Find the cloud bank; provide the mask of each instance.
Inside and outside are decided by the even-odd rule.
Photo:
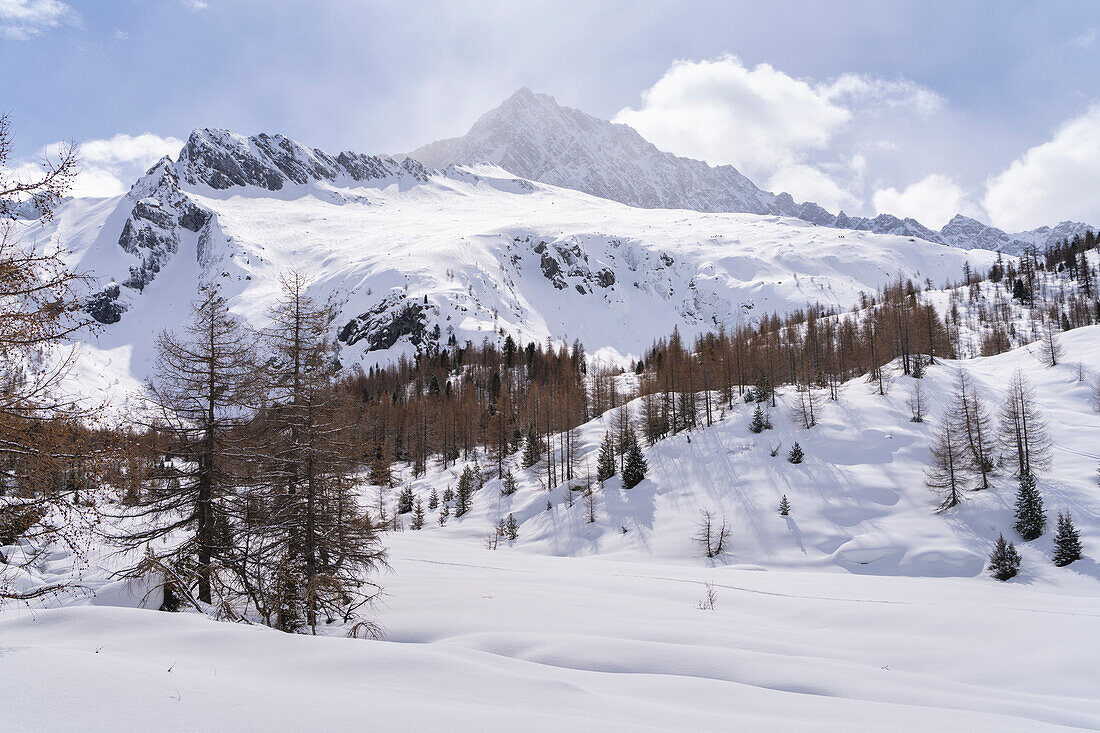
[[[658,81],[642,93],[640,106],[622,108],[613,121],[629,124],[661,149],[716,164],[732,164],[769,191],[791,193],[796,199],[814,201],[834,212],[868,215],[883,213],[915,218],[936,229],[958,213],[982,219],[1013,232],[1068,218],[1100,223],[1100,199],[1089,193],[1100,184],[1100,104],[1062,125],[1049,141],[1032,148],[1000,174],[967,181],[958,175],[963,164],[952,160],[952,150],[965,150],[968,137],[974,134],[953,118],[947,100],[932,89],[904,78],[888,79],[850,72],[824,81],[796,78],[766,63],[750,67],[729,54],[707,61],[676,61]],[[1089,31],[1081,40],[1091,44],[1095,34]]]

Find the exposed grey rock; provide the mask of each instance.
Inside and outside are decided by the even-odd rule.
[[[342,327],[337,337],[339,341],[350,346],[365,340],[368,345],[367,351],[383,350],[392,347],[401,337],[406,337],[414,346],[419,347],[424,343],[426,332],[426,317],[422,305],[416,302],[411,302],[402,294],[396,294],[385,299],[369,311],[354,318]]]
[[[416,160],[406,159],[400,163],[391,157],[367,155],[346,151],[333,156],[319,149],[311,149],[282,135],[261,134],[247,137],[221,129],[197,129],[192,132],[180,154],[178,165],[186,182],[193,184],[205,184],[220,191],[235,186],[254,186],[277,192],[290,184],[302,185],[315,181],[339,182],[342,178],[358,182],[405,178],[417,182],[428,181],[428,171]]]
[[[118,322],[121,318],[122,313],[126,311],[126,306],[118,301],[121,292],[118,284],[114,283],[89,297],[84,304],[84,310],[96,321],[103,324],[112,324]]]

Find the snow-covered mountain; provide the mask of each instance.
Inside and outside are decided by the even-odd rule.
[[[553,97],[523,88],[479,119],[465,136],[429,143],[409,155],[430,167],[491,162],[528,179],[577,190],[642,208],[680,208],[708,212],[737,212],[780,215],[798,218],[823,226],[918,238],[968,249],[997,249],[1017,255],[1030,245],[1042,247],[1085,232],[1089,227],[1076,221],[1010,235],[997,228],[960,215],[937,232],[912,219],[886,213],[873,217],[850,217],[842,211],[836,216],[814,202],[797,203],[789,193],[774,194],[761,189],[730,165],[712,167],[706,163],[660,151],[629,126],[612,123],[557,103]]]
[[[559,105],[553,97],[523,88],[479,119],[465,136],[427,144],[409,155],[430,167],[491,162],[527,179],[576,190],[641,208],[680,208],[708,212],[783,213],[774,195],[761,190],[732,166],[712,167],[701,161],[683,158],[659,150],[631,127],[602,120],[575,109]]]
[[[152,357],[153,333],[181,325],[199,282],[220,282],[236,311],[259,325],[278,293],[279,275],[293,268],[312,278],[314,295],[335,300],[339,313],[334,329],[349,362],[384,363],[435,338],[479,342],[506,332],[524,340],[579,339],[591,351],[607,350],[610,356],[637,354],[674,327],[689,335],[816,303],[848,308],[864,293],[899,277],[938,283],[958,277],[964,261],[991,264],[993,254],[968,252],[912,238],[823,228],[794,218],[633,207],[580,192],[525,180],[497,166],[453,166],[430,172],[414,160],[343,153],[333,156],[277,135],[246,137],[220,130],[195,130],[176,160],[162,159],[123,196],[111,199],[66,201],[52,222],[29,224],[25,236],[67,247],[77,269],[94,274],[99,283],[86,308],[104,326],[95,338],[98,372],[109,362],[121,376],[144,377]]]
[[[965,216],[959,213],[939,231],[940,241],[959,247],[994,250],[1016,255],[1023,253],[1025,249],[1032,247],[1039,250],[1079,236],[1084,237],[1087,231],[1094,228],[1080,222],[1064,221],[1054,227],[1044,226],[1033,230],[1009,234],[1000,229]]]

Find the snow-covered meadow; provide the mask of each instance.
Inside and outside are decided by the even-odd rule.
[[[118,561],[105,546],[94,547],[81,580],[90,590],[36,607],[0,612],[0,730],[256,730],[369,728],[379,730],[897,730],[1034,731],[1100,728],[1096,662],[1100,652],[1100,493],[1096,484],[1100,426],[1092,384],[1100,357],[1100,326],[1064,333],[1065,363],[1047,369],[1030,349],[931,367],[924,382],[929,402],[926,423],[911,423],[906,402],[914,380],[898,376],[884,398],[861,380],[846,384],[838,403],[825,402],[817,427],[800,430],[780,400],[771,429],[755,436],[747,429],[751,407],[741,403],[712,427],[670,437],[647,450],[649,477],[630,491],[613,479],[596,492],[596,522],[588,523],[583,497],[541,487],[539,470],[514,467],[520,490],[502,497],[496,479],[476,493],[471,512],[440,527],[433,511],[424,530],[386,533],[392,571],[381,577],[386,593],[374,612],[386,635],[382,641],[343,638],[341,628],[320,639],[140,608],[145,592],[107,574]],[[930,436],[950,393],[954,368],[966,368],[983,397],[993,404],[1017,367],[1033,382],[1054,441],[1053,469],[1039,477],[1049,515],[1069,509],[1081,530],[1085,557],[1065,568],[1053,567],[1049,534],[1031,543],[1016,542],[1024,559],[1020,575],[1004,584],[987,577],[984,563],[998,532],[1010,536],[1015,479],[999,471],[990,491],[968,492],[962,507],[937,515],[938,499],[922,484]],[[729,552],[709,561],[692,538],[702,508],[730,520]],[[519,521],[519,539],[490,551],[483,542],[493,525],[509,512]],[[27,582],[49,582],[73,566],[61,553],[46,561]],[[419,496],[455,483],[455,466],[415,481]],[[609,416],[584,426],[580,441],[592,461]],[[783,459],[796,439],[807,457],[796,466]],[[779,517],[775,507],[784,493],[793,505],[790,517]],[[710,584],[715,608],[702,609]]]

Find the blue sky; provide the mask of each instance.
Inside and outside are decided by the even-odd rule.
[[[242,132],[277,131],[323,149],[401,152],[437,138],[462,134],[476,118],[522,85],[554,95],[561,103],[632,124],[665,150],[740,167],[759,184],[862,214],[886,208],[941,224],[955,208],[1015,229],[1065,218],[1100,218],[1097,206],[1075,190],[1100,185],[1100,2],[675,2],[331,2],[200,0],[0,0],[0,107],[14,115],[17,159],[28,162],[43,146],[68,138],[87,143],[88,192],[121,181],[199,126],[222,126]]]

